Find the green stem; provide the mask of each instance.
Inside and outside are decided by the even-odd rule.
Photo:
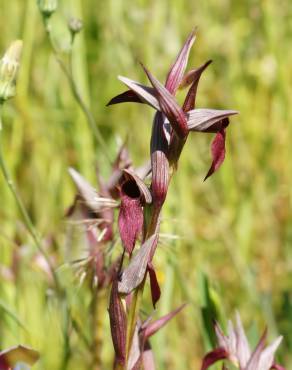
[[[132,342],[135,330],[143,294],[146,280],[146,275],[142,282],[135,290],[133,293],[133,296],[128,316],[127,339],[126,352],[127,356],[126,365],[128,360],[132,344]],[[152,209],[150,221],[146,233],[146,240],[150,237],[156,232],[158,232],[159,226],[159,219],[161,207],[153,207]]]
[[[130,352],[132,344],[132,342],[135,330],[138,317],[139,309],[143,294],[146,279],[144,277],[144,279],[138,288],[134,291],[132,300],[131,305],[128,316],[127,337],[126,352],[127,356],[126,357],[126,364],[128,361]]]
[[[55,46],[51,36],[50,26],[47,18],[44,18],[44,24],[45,28],[51,47],[56,59],[60,66],[69,83],[72,93],[76,101],[83,112],[86,118],[88,124],[94,136],[96,141],[102,148],[102,152],[111,165],[112,162],[108,154],[108,147],[100,131],[93,115],[91,111],[87,106],[78,90],[75,80],[73,76],[72,65],[72,53],[70,50],[70,67],[69,69],[61,58],[60,59],[59,53]],[[72,43],[71,46],[72,49]]]
[[[0,165],[3,176],[15,200],[21,214],[25,223],[26,227],[32,238],[37,248],[42,255],[46,261],[48,265],[56,286],[60,291],[60,284],[57,276],[53,266],[49,257],[45,250],[43,248],[39,237],[36,231],[29,215],[25,207],[21,197],[17,190],[17,189],[11,177],[3,155],[2,144],[2,124],[1,115],[2,105],[0,105]]]

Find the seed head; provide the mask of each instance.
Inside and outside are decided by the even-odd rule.
[[[71,17],[68,21],[68,27],[73,37],[74,36],[81,31],[83,27],[83,23],[81,19],[73,17]]]
[[[38,5],[41,12],[44,17],[48,18],[56,11],[58,4],[58,0],[38,0]]]

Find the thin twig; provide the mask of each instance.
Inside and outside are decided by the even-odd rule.
[[[102,152],[111,165],[112,162],[108,154],[108,147],[100,131],[93,115],[91,111],[86,104],[83,99],[76,84],[75,80],[73,76],[72,65],[72,52],[70,49],[70,56],[69,54],[70,62],[70,68],[68,68],[60,56],[58,51],[52,39],[50,28],[47,18],[44,18],[44,24],[47,36],[51,46],[53,52],[56,59],[68,81],[73,95],[76,101],[85,115],[88,125],[92,132],[96,141],[102,148]],[[72,38],[71,42],[74,40]]]

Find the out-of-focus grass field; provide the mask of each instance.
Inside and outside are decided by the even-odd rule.
[[[165,313],[186,301],[191,303],[179,316],[152,340],[158,369],[197,369],[208,345],[202,322],[202,310],[205,301],[202,287],[204,276],[208,278],[212,299],[220,309],[219,317],[225,320],[239,310],[252,341],[268,324],[270,340],[280,333],[285,336],[278,358],[292,370],[292,144],[292,72],[292,2],[288,0],[205,1],[171,0],[148,1],[114,0],[62,0],[57,13],[52,17],[52,33],[57,46],[65,50],[70,42],[65,20],[72,15],[83,18],[84,28],[74,44],[74,73],[80,90],[90,106],[108,145],[110,157],[114,158],[117,148],[117,140],[128,138],[128,145],[135,164],[140,165],[148,158],[151,123],[153,112],[149,107],[130,104],[105,108],[109,99],[124,89],[115,76],[121,74],[140,81],[146,81],[138,61],[142,61],[158,77],[163,80],[168,69],[188,33],[197,25],[198,34],[190,59],[190,66],[198,66],[210,58],[214,61],[201,78],[196,106],[240,110],[240,115],[234,118],[228,130],[227,157],[221,170],[206,182],[202,181],[210,164],[209,148],[212,136],[192,134],[184,150],[177,173],[173,180],[163,215],[163,232],[179,237],[165,240],[158,252],[155,261],[162,286],[162,298],[158,305],[158,315]],[[94,141],[83,115],[73,98],[67,82],[50,49],[35,0],[0,1],[0,49],[2,54],[12,40],[20,37],[25,42],[16,98],[7,103],[3,113],[5,154],[20,192],[49,252],[56,259],[58,275],[67,288],[71,311],[88,338],[90,334],[88,294],[80,287],[69,262],[78,248],[81,256],[84,246],[71,244],[67,237],[70,226],[63,215],[75,196],[75,189],[66,169],[72,165],[95,184],[96,165],[106,175],[109,169],[101,151]],[[37,260],[35,247],[27,233],[15,204],[1,176],[0,187],[0,347],[4,348],[21,342],[39,350],[42,356],[35,369],[61,369],[70,346],[68,370],[89,370],[89,353],[83,341],[72,328],[67,344],[63,334],[66,329],[66,319],[63,308],[50,293],[48,279]],[[106,370],[111,368],[112,349],[107,315],[105,311],[104,332],[107,342],[102,351]]]

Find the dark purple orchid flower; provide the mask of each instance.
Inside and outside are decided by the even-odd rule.
[[[152,197],[148,188],[140,178],[133,172],[129,170],[124,170],[124,174],[122,181],[120,193],[121,201],[118,223],[121,240],[126,251],[131,255],[135,245],[135,243],[139,235],[142,231],[143,223],[143,206],[147,203],[152,203]]]
[[[267,331],[265,330],[257,346],[253,352],[251,352],[249,344],[243,328],[239,314],[236,314],[236,323],[235,327],[230,320],[228,324],[228,334],[224,335],[221,329],[217,323],[215,323],[215,330],[218,342],[218,347],[204,356],[201,370],[205,370],[218,361],[223,360],[228,360],[240,370],[267,370],[276,369],[285,370],[283,367],[274,363],[274,355],[282,340],[281,335],[268,346],[266,344]]]
[[[67,213],[67,217],[77,216],[78,222],[81,217],[81,223],[84,224],[86,240],[88,247],[88,257],[73,261],[74,266],[77,267],[77,273],[80,277],[80,282],[85,280],[85,278],[89,278],[94,289],[101,289],[107,287],[111,284],[115,271],[120,260],[120,257],[114,261],[109,265],[107,265],[105,256],[106,252],[105,247],[105,243],[113,239],[113,231],[114,209],[118,204],[111,196],[104,184],[100,184],[100,190],[98,191],[74,169],[70,167],[69,172],[77,188],[78,192],[73,205]]]
[[[217,170],[223,162],[225,155],[225,130],[228,125],[228,117],[238,113],[232,110],[194,109],[198,84],[202,73],[211,62],[209,61],[198,68],[191,70],[185,74],[186,67],[190,50],[195,40],[195,35],[193,31],[188,37],[169,72],[166,80],[165,85],[161,84],[147,69],[143,67],[152,86],[152,87],[145,86],[133,80],[123,77],[118,78],[130,89],[125,92],[113,98],[108,104],[109,105],[126,102],[144,103],[153,107],[157,112],[154,119],[151,144],[152,178],[152,182],[153,200],[158,202],[163,203],[165,198],[168,185],[168,174],[169,164],[176,166],[179,157],[189,132],[191,131],[208,132],[215,132],[216,136],[212,144],[211,152],[213,160],[211,166],[205,179]],[[190,86],[182,108],[180,107],[175,98],[176,90],[190,85]]]
[[[102,178],[98,171],[98,191],[80,174],[74,168],[69,168],[69,172],[78,190],[78,194],[73,205],[70,208],[66,215],[69,216],[73,214],[77,206],[81,209],[87,222],[91,219],[94,220],[98,230],[102,233],[102,240],[104,243],[113,239],[113,229],[114,213],[113,209],[117,206],[116,200],[121,196],[118,187],[126,169],[131,169],[132,163],[128,151],[123,143],[118,152],[116,158],[112,166],[112,172],[107,182]]]
[[[39,357],[39,353],[36,351],[30,348],[20,345],[0,352],[0,370],[11,370],[15,368],[18,364],[25,364],[29,366],[33,365],[38,361]]]

